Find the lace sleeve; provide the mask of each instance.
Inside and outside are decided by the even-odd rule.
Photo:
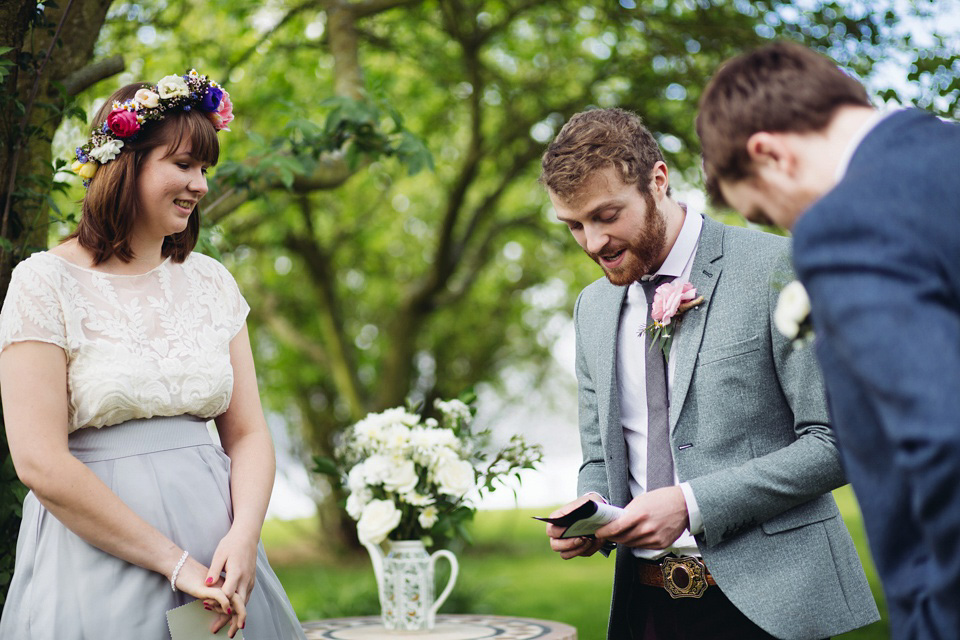
[[[231,339],[239,332],[245,322],[250,309],[249,305],[240,291],[236,280],[226,267],[217,261],[209,259],[215,264],[220,280],[221,299],[222,303],[223,321],[228,328]]]
[[[35,258],[29,258],[14,268],[6,297],[0,315],[0,351],[15,342],[37,341],[50,343],[67,349],[66,323],[54,272]]]

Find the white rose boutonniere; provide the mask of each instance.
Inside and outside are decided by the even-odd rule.
[[[796,343],[806,341],[812,338],[813,330],[810,315],[811,310],[809,297],[803,285],[799,281],[795,280],[784,286],[780,293],[774,313],[774,324],[779,332]]]

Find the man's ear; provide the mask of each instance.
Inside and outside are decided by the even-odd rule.
[[[667,166],[663,161],[658,161],[651,170],[651,180],[650,184],[651,192],[656,195],[658,201],[664,197],[669,187],[669,171]]]
[[[797,158],[790,146],[782,135],[775,133],[761,131],[753,134],[749,137],[746,146],[749,157],[756,168],[761,171],[766,170],[774,170],[782,172],[788,175],[792,175],[796,168]]]

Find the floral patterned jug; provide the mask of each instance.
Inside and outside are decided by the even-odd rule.
[[[390,553],[385,558],[379,545],[366,544],[376,575],[384,627],[389,630],[424,630],[433,628],[437,611],[451,591],[458,573],[458,563],[454,553],[442,549],[429,556],[421,540],[404,541],[390,541]],[[439,597],[434,602],[434,571],[436,560],[441,557],[446,558],[452,567],[450,577]]]

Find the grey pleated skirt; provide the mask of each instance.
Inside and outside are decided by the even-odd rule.
[[[128,638],[147,640],[170,640],[165,611],[195,600],[182,592],[173,593],[165,576],[125,562],[92,546],[70,531],[42,506],[31,491],[25,499],[13,578],[0,621],[0,637],[4,640],[108,640]],[[69,436],[70,451],[85,464],[135,512],[208,567],[217,546],[232,524],[232,511],[229,480],[230,461],[222,449],[212,442],[204,421],[188,416],[132,420],[115,426],[80,429]],[[305,637],[282,586],[269,565],[261,543],[258,550],[255,586],[247,606],[248,615],[244,632],[246,640],[291,640]]]

